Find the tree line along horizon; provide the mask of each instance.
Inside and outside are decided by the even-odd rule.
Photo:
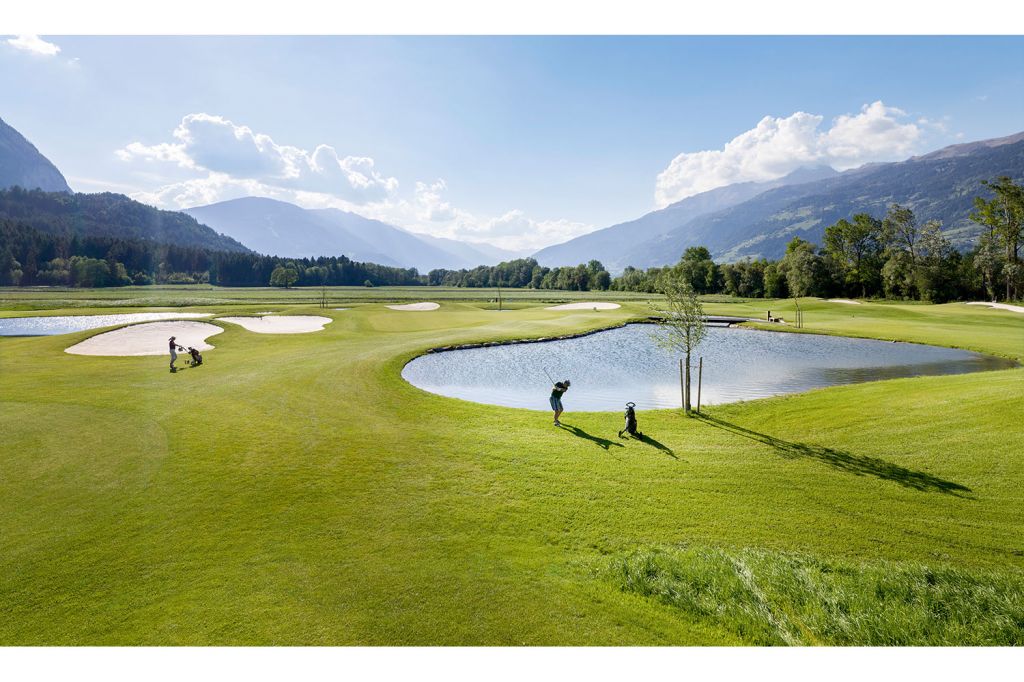
[[[882,219],[862,211],[825,228],[822,246],[794,236],[780,260],[750,259],[716,264],[706,246],[688,247],[677,264],[643,270],[629,266],[616,278],[597,259],[576,266],[546,267],[529,257],[471,269],[435,269],[421,275],[416,269],[357,262],[346,257],[290,258],[160,243],[144,239],[43,232],[25,220],[0,220],[0,286],[114,287],[131,285],[207,283],[220,286],[377,286],[406,285],[661,293],[674,283],[684,283],[700,294],[724,294],[747,298],[823,297],[842,296],[942,302],[966,298],[1019,300],[1024,292],[1024,269],[1019,254],[1024,226],[1024,186],[1005,176],[983,184],[992,197],[975,197],[971,219],[984,228],[974,248],[960,253],[946,238],[938,221],[919,223],[911,208],[893,203]]]

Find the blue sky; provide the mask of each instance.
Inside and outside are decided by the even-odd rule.
[[[1017,37],[770,37],[283,38],[81,37],[46,36],[38,40],[0,40],[0,115],[37,145],[80,191],[117,190],[169,209],[251,194],[268,195],[309,206],[336,205],[420,231],[528,250],[629,219],[682,197],[730,182],[771,179],[802,165],[827,163],[841,169],[869,161],[900,159],[955,142],[1007,135],[1024,129],[1024,39]]]

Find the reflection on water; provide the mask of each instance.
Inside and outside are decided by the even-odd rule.
[[[209,317],[211,314],[197,313],[185,313],[162,312],[150,313],[65,316],[44,316],[0,319],[0,336],[30,336],[55,335],[124,324],[171,319],[181,319]]]
[[[678,356],[660,348],[652,341],[653,325],[630,325],[588,336],[552,342],[498,346],[440,352],[416,358],[401,373],[411,384],[433,393],[489,404],[546,409],[550,388],[545,369],[555,380],[572,379],[572,387],[563,400],[568,410],[608,410],[620,408],[627,401],[634,401],[640,409],[677,407],[681,405]],[[806,334],[792,334],[744,329],[712,328],[694,358],[694,395],[696,400],[696,356],[704,356],[702,404],[717,404],[798,392],[820,387],[884,379],[929,375],[955,374],[1013,367],[1012,361],[960,350],[913,344]]]

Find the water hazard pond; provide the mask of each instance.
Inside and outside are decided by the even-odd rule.
[[[211,317],[211,313],[190,313],[160,312],[158,313],[133,313],[97,315],[53,316],[20,317],[0,318],[0,336],[34,336],[57,335],[117,325],[173,319],[185,319]]]
[[[420,356],[406,365],[401,375],[413,385],[433,393],[488,404],[548,410],[550,387],[545,370],[556,380],[571,379],[573,385],[563,399],[568,410],[614,410],[631,400],[641,409],[680,407],[679,356],[659,348],[652,339],[653,325],[634,324],[573,339],[444,351]],[[708,328],[708,334],[694,358],[694,401],[696,397],[696,356],[704,356],[702,404],[718,404],[800,392],[819,387],[914,376],[955,374],[1015,367],[1013,361],[967,351],[923,345],[819,335],[786,333],[734,328]]]

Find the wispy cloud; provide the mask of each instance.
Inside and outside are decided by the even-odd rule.
[[[5,40],[7,44],[18,50],[27,52],[41,56],[55,56],[61,52],[61,48],[55,44],[41,39],[38,35],[30,34],[24,34]]]
[[[925,129],[935,124],[924,119],[910,123],[906,112],[877,101],[863,106],[859,113],[837,116],[827,129],[822,130],[823,116],[798,111],[787,117],[766,116],[752,129],[738,135],[720,149],[680,153],[657,178],[655,192],[656,204],[663,206],[695,194],[737,182],[773,180],[804,166],[826,164],[843,171],[873,161],[894,160],[912,155]]]

